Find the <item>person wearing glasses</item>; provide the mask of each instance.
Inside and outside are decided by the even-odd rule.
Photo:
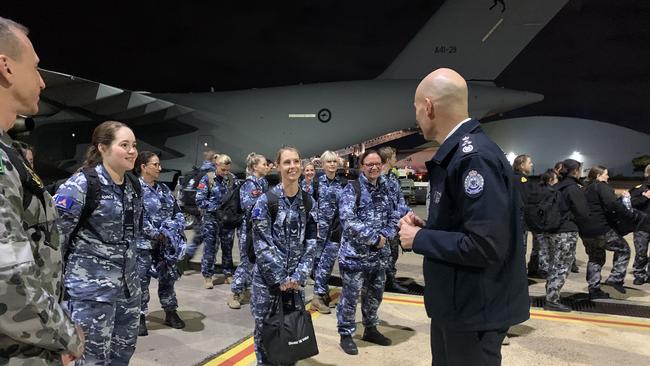
[[[64,239],[63,251],[65,260],[64,281],[65,296],[72,319],[81,326],[85,334],[85,352],[76,365],[128,364],[134,352],[138,333],[141,295],[141,289],[136,266],[136,244],[141,232],[141,220],[143,208],[140,185],[137,178],[128,172],[133,169],[137,154],[136,141],[133,131],[123,123],[115,121],[107,121],[96,127],[81,171],[75,174],[59,187],[55,196],[55,203],[59,216],[58,225]],[[94,209],[91,213],[84,212],[84,208],[93,203]]]
[[[165,313],[164,324],[176,329],[183,329],[185,324],[176,311],[178,304],[173,284],[180,278],[181,274],[176,263],[184,254],[186,246],[184,235],[185,219],[171,191],[168,186],[157,182],[160,176],[161,168],[159,157],[151,151],[143,151],[138,154],[134,170],[142,186],[144,211],[142,235],[137,242],[137,265],[142,291],[141,311],[140,315],[139,336],[144,336],[148,335],[145,318],[148,311],[148,304],[150,299],[149,286],[152,276],[158,279],[158,294],[161,305]]]
[[[388,186],[386,178],[382,173],[382,159],[375,150],[366,150],[360,157],[361,172],[357,182],[349,182],[341,193],[338,204],[343,232],[341,246],[338,259],[343,285],[340,302],[337,307],[337,325],[340,338],[340,345],[344,352],[351,355],[358,355],[358,349],[352,337],[356,331],[356,322],[355,318],[357,299],[361,295],[364,332],[362,340],[384,346],[392,345],[392,341],[380,333],[376,327],[379,323],[378,310],[382,300],[386,278],[386,269],[390,256],[389,242],[397,235],[398,216],[396,206]]]

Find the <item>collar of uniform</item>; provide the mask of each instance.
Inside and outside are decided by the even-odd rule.
[[[156,193],[158,186],[157,182],[154,181],[154,184],[151,186],[140,176],[138,179],[143,190],[148,189]]]
[[[474,119],[470,119],[469,121],[462,123],[456,131],[444,141],[432,159],[435,163],[440,164],[460,141],[462,136],[473,131],[480,126],[479,122]]]
[[[116,192],[121,190],[115,182],[113,181],[108,172],[102,163],[99,163],[95,168],[96,172],[98,173],[98,177],[101,184],[108,185],[112,187]],[[127,178],[125,175],[124,178],[123,183],[126,183]]]
[[[13,139],[11,138],[7,132],[1,129],[0,130],[0,141],[6,145],[8,146],[12,146]]]

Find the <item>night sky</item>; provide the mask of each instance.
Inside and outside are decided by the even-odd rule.
[[[148,1],[131,2],[127,5],[106,2],[72,6],[53,2],[34,4],[26,2],[3,5],[0,15],[14,19],[28,26],[43,67],[131,90],[155,92],[198,92],[211,90],[230,90],[317,82],[370,79],[380,74],[436,10],[442,1],[333,1],[321,2],[300,0],[276,2],[212,2],[201,4],[185,1],[171,4]],[[559,115],[594,119],[613,123],[650,133],[650,124],[644,121],[650,110],[650,0],[571,0],[496,80],[497,85],[545,94],[544,102],[508,113],[500,118],[534,115]],[[477,0],[491,6],[492,0]]]

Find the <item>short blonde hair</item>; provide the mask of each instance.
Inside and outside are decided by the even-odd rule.
[[[231,158],[228,155],[224,154],[216,154],[214,158],[219,165],[230,165],[232,161],[231,162]]]
[[[331,160],[335,160],[338,162],[339,162],[339,158],[337,154],[335,152],[328,150],[323,152],[320,158],[321,164]]]

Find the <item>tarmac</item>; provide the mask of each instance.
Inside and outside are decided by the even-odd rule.
[[[626,316],[595,313],[591,310],[566,313],[549,312],[537,307],[531,307],[531,319],[510,329],[510,344],[502,347],[503,365],[647,365],[650,354],[650,284],[638,286],[632,285],[631,268],[634,256],[632,234],[626,237],[633,253],[625,283],[627,291],[624,295],[607,286],[601,287],[613,297],[609,300],[598,300],[599,305],[629,305],[646,314],[642,316]],[[130,365],[255,365],[255,358],[252,342],[253,319],[248,304],[237,310],[228,309],[226,300],[230,292],[230,285],[217,285],[211,290],[204,289],[202,275],[196,271],[187,271],[176,285],[180,316],[186,321],[187,327],[181,330],[171,329],[163,324],[164,316],[157,297],[157,283],[154,279],[150,288],[151,293],[150,312],[147,316],[149,335],[138,339],[136,351]],[[357,312],[358,329],[355,337],[360,353],[355,356],[346,355],[338,345],[335,310],[330,314],[311,313],[320,352],[317,356],[299,362],[298,365],[348,365],[352,364],[375,365],[430,365],[429,324],[421,296],[386,293],[379,311],[381,322],[379,330],[394,341],[391,346],[383,347],[365,342],[360,339],[362,331],[360,308]],[[576,255],[580,273],[570,275],[562,291],[562,298],[583,300],[588,290],[585,277],[587,259],[583,245],[579,241]],[[415,281],[416,285],[424,285],[421,268],[422,257],[413,253],[403,253],[398,262],[398,275],[405,284]],[[544,281],[531,279],[529,288],[530,296],[544,296]],[[603,270],[603,281],[611,269],[612,254],[608,251],[608,261]],[[337,298],[341,288],[331,286],[331,297]],[[425,216],[424,206],[417,206],[413,209],[421,216]],[[306,286],[306,299],[311,300],[312,286]],[[200,261],[200,249],[193,261]],[[529,234],[528,251],[532,247]],[[236,249],[233,258],[239,258]]]

